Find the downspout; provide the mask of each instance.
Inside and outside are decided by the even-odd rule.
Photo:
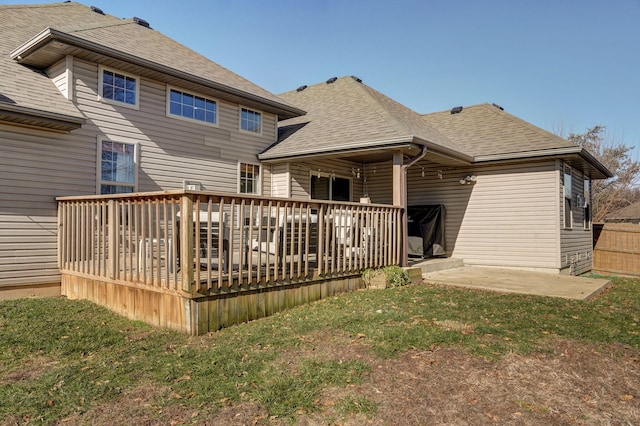
[[[420,153],[411,158],[404,164],[401,167],[402,174],[401,203],[403,209],[402,214],[402,238],[401,261],[401,266],[408,266],[408,229],[407,206],[407,172],[408,168],[415,164],[426,156],[428,150],[426,145],[422,145]]]

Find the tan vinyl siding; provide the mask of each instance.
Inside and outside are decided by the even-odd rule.
[[[46,72],[49,77],[56,86],[64,96],[68,99],[70,98],[68,79],[67,59],[63,59],[55,64],[48,68]]]
[[[183,180],[200,181],[204,189],[229,192],[236,192],[238,179],[238,161],[255,162],[257,153],[263,150],[272,143],[275,137],[275,116],[263,112],[264,130],[262,135],[254,135],[238,132],[240,106],[218,99],[218,127],[210,126],[166,116],[166,85],[144,79],[140,79],[140,109],[135,110],[97,101],[98,70],[95,64],[76,61],[77,95],[79,108],[84,111],[89,120],[84,130],[111,138],[140,143],[141,151],[138,187],[139,191],[181,188]]]
[[[291,182],[289,170],[290,165],[287,163],[285,164],[274,164],[270,167],[272,172],[270,178],[270,192],[271,196],[278,197],[291,198]]]
[[[57,208],[54,198],[59,195],[78,195],[92,193],[95,189],[95,161],[87,165],[86,158],[95,158],[95,147],[87,144],[81,137],[36,131],[8,131],[9,127],[3,126],[0,130],[0,231],[0,287],[58,282],[56,243],[57,223]]]
[[[567,229],[561,226],[560,233],[560,243],[561,247],[560,262],[560,266],[564,272],[577,275],[590,271],[592,269],[593,247],[593,239],[592,229],[584,229],[584,219],[585,209],[577,205],[576,200],[578,195],[584,195],[584,177],[582,173],[576,169],[572,169],[571,197],[573,222],[571,228]],[[563,179],[560,179],[561,184],[559,190],[560,204],[560,223],[564,226],[564,194]],[[563,163],[558,161],[558,175],[563,176]]]
[[[364,176],[362,164],[344,160],[334,159],[322,159],[313,161],[311,160],[304,162],[290,164],[291,188],[291,197],[307,199],[310,197],[310,178],[312,173],[316,175],[319,171],[322,175],[334,174],[338,177],[351,179],[351,201],[358,201],[363,193],[363,188]],[[353,175],[353,171],[358,169],[359,167],[361,171],[360,179]]]
[[[554,163],[550,162],[479,167],[449,170],[427,162],[420,162],[408,170],[408,205],[444,204],[446,209],[446,222],[445,227],[448,256],[464,259],[467,264],[535,269],[558,271],[557,262],[559,251],[557,240],[556,209],[556,174]],[[375,170],[368,179],[372,202],[391,202],[391,163],[376,165]],[[477,183],[469,185],[461,185],[458,181],[468,175],[477,175]],[[442,170],[442,179],[438,179],[438,170]],[[422,166],[426,174],[422,178]]]

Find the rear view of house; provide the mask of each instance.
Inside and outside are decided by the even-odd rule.
[[[585,150],[513,116],[497,106],[485,104],[422,115],[381,94],[356,77],[335,78],[276,96],[154,30],[152,24],[140,18],[119,19],[98,8],[66,2],[40,5],[0,6],[0,207],[0,298],[59,294],[92,300],[127,316],[195,334],[260,317],[302,303],[363,287],[361,271],[436,255],[463,259],[468,264],[519,268],[577,274],[591,269],[590,181],[610,177],[609,171]],[[431,218],[428,232],[419,217]]]

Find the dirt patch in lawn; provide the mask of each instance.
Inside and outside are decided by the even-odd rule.
[[[560,340],[554,343],[554,354],[523,355],[509,355],[496,363],[449,349],[407,353],[397,359],[373,362],[371,375],[365,384],[325,396],[323,412],[300,420],[301,424],[320,424],[322,419],[335,418],[337,424],[349,425],[364,424],[386,425],[445,424],[467,425],[490,424],[538,424],[542,425],[569,424],[640,424],[640,397],[637,386],[640,381],[640,351],[620,346],[596,347],[586,344]],[[336,412],[332,400],[349,395],[363,397],[378,404],[376,414],[363,419],[362,415],[342,415]]]

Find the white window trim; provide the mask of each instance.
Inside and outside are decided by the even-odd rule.
[[[312,198],[311,183],[312,177],[326,177],[331,179],[333,177],[344,179],[349,181],[349,200],[353,200],[353,177],[345,175],[340,175],[329,173],[323,172],[319,172],[309,171],[309,187],[308,185],[309,198],[311,200],[316,200]],[[333,198],[332,188],[331,185],[329,189],[330,193],[330,199],[326,201],[334,201]]]
[[[262,189],[263,169],[263,165],[259,163],[250,161],[239,161],[237,164],[237,193],[240,195],[258,195],[258,196],[262,195]],[[259,167],[259,175],[257,181],[257,192],[251,193],[241,193],[241,168],[242,164],[252,165]]]
[[[134,185],[123,184],[120,186],[131,186],[134,193],[138,191],[139,160],[140,150],[140,144],[136,141],[126,140],[119,138],[111,138],[100,134],[97,138],[96,173],[96,194],[101,196],[101,185],[112,185],[113,181],[102,181],[102,145],[103,141],[107,141],[131,145],[134,145],[134,163],[135,167],[134,172]]]
[[[264,112],[256,109],[241,105],[239,105],[238,114],[238,128],[240,132],[247,134],[259,136],[263,135],[264,119],[265,117]],[[261,118],[260,121],[260,132],[255,132],[251,131],[242,129],[242,110],[244,109],[255,113],[259,113]]]
[[[167,85],[166,88],[166,116],[170,118],[175,119],[182,120],[187,122],[200,124],[218,128],[219,127],[220,107],[220,103],[218,99],[199,93],[188,90],[183,89],[179,87]],[[190,118],[180,115],[172,114],[170,111],[170,94],[172,89],[180,92],[189,94],[195,96],[201,97],[216,103],[216,122],[212,123],[195,119]]]
[[[99,65],[98,70],[98,100],[105,103],[121,106],[132,109],[139,110],[139,102],[141,87],[140,81],[140,77],[123,71],[101,65]],[[135,79],[136,83],[135,100],[135,104],[128,104],[128,103],[106,98],[103,97],[103,72],[104,70],[116,73]]]

